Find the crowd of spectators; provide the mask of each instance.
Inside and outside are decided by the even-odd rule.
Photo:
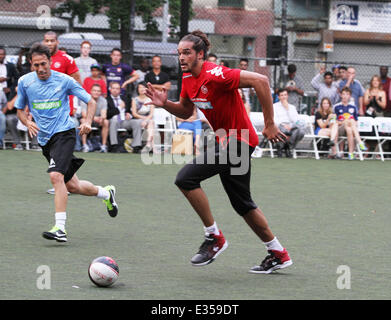
[[[121,152],[118,135],[121,128],[131,133],[132,138],[129,148],[134,153],[154,151],[154,106],[149,105],[145,92],[148,81],[157,90],[171,90],[170,76],[162,70],[162,59],[157,54],[151,58],[141,58],[138,70],[122,61],[122,51],[118,48],[113,48],[108,62],[101,64],[93,57],[93,47],[89,41],[83,41],[80,46],[80,56],[74,58],[66,53],[66,48],[60,49],[60,44],[55,32],[50,31],[45,34],[42,42],[49,47],[52,57],[52,69],[69,75],[81,84],[97,103],[93,126],[99,137],[99,152]],[[356,69],[351,66],[334,65],[329,71],[323,65],[310,83],[317,93],[317,110],[312,110],[314,117],[313,129],[315,134],[324,137],[330,137],[325,147],[330,149],[329,158],[342,157],[337,152],[336,144],[339,136],[346,136],[347,146],[340,144],[338,150],[348,150],[348,159],[354,159],[354,149],[357,142],[363,152],[371,146],[362,143],[357,127],[358,116],[378,117],[380,116],[391,117],[391,100],[390,91],[391,79],[388,75],[388,66],[379,67],[379,75],[374,75],[366,89],[356,78]],[[279,88],[277,92],[273,91],[275,122],[288,138],[286,142],[276,144],[277,154],[281,158],[284,151],[288,158],[306,133],[298,120],[299,114],[308,111],[301,109],[301,101],[304,95],[304,82],[295,64],[288,64],[286,75],[278,80]],[[31,71],[28,56],[28,48],[21,48],[17,64],[7,63],[5,47],[0,47],[0,144],[1,146],[7,129],[12,137],[14,150],[23,150],[19,130],[20,128],[13,103],[17,94],[17,82],[19,77]],[[193,131],[196,154],[202,126],[197,112],[189,119],[177,119],[178,127],[188,129]],[[70,116],[74,119],[76,127],[86,119],[86,105],[70,96]],[[251,112],[255,94],[252,88],[240,88],[239,92],[243,100],[247,113]],[[90,137],[83,136],[77,141],[75,150],[86,152],[97,150],[88,143]],[[211,52],[206,59],[220,66],[229,66],[227,61],[220,59]],[[236,68],[247,70],[249,66],[249,59],[241,58]],[[33,138],[32,150],[40,150],[37,141]],[[142,141],[143,132],[146,132],[146,141]]]

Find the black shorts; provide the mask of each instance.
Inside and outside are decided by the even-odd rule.
[[[200,184],[202,181],[218,174],[225,190],[234,209],[239,215],[243,216],[251,210],[257,208],[251,197],[250,187],[251,167],[251,155],[254,150],[254,148],[245,143],[235,140],[231,142],[226,149],[222,149],[217,142],[213,147],[209,147],[206,151],[197,157],[190,163],[184,166],[177,175],[175,183],[178,187],[184,190],[193,190],[201,187]]]
[[[49,166],[47,172],[58,172],[64,174],[64,182],[66,183],[71,180],[73,176],[82,165],[84,163],[84,159],[76,158],[73,154],[74,148],[76,141],[76,133],[75,129],[71,129],[63,132],[59,132],[52,136],[46,145],[41,146],[43,154],[49,163]]]

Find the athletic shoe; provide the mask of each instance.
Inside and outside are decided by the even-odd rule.
[[[289,256],[289,255],[285,248],[283,251],[269,250],[268,251],[269,254],[267,255],[260,265],[252,267],[249,271],[251,273],[255,273],[268,274],[276,270],[285,268],[289,266],[293,263]]]
[[[354,160],[355,158],[353,153],[349,153],[348,155],[348,159],[350,160]]]
[[[48,189],[47,192],[49,194],[54,195],[55,193],[55,192],[54,188],[50,188],[52,189]],[[66,192],[68,193],[69,196],[70,194],[70,192]]]
[[[192,266],[203,266],[212,263],[217,257],[220,254],[228,247],[228,243],[225,239],[221,231],[219,235],[211,234],[205,236],[205,240],[200,247],[198,253],[192,257],[191,262]]]
[[[153,148],[151,146],[147,145],[145,145],[143,149],[142,148],[141,153],[145,154],[146,153],[151,153],[153,152]]]
[[[359,146],[360,150],[363,151],[367,151],[368,149],[365,145],[364,143],[360,143]]]
[[[105,145],[101,145],[100,150],[101,153],[107,153],[108,151],[107,146]]]
[[[261,158],[263,154],[263,150],[258,146],[256,146],[254,151],[253,152],[251,156],[253,158]]]
[[[118,206],[115,200],[115,196],[116,190],[114,186],[110,185],[106,186],[105,185],[104,189],[108,190],[110,194],[110,196],[108,200],[103,200],[103,203],[106,205],[107,209],[108,212],[111,217],[116,217],[118,213]]]
[[[18,144],[12,149],[16,151],[20,151],[24,150],[22,145],[20,144]]]
[[[87,144],[86,144],[82,146],[82,152],[86,153],[89,152],[89,148]]]
[[[58,228],[59,227],[54,226],[52,229],[46,232],[43,232],[42,236],[46,239],[51,240],[55,240],[58,242],[67,242],[67,235],[65,230],[63,231]]]

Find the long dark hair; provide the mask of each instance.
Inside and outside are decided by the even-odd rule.
[[[195,30],[181,39],[181,41],[186,41],[193,42],[193,48],[196,52],[197,53],[203,51],[204,53],[203,58],[205,61],[207,57],[207,53],[210,47],[210,43],[207,37],[203,32],[199,30]]]

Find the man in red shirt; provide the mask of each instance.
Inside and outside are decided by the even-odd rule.
[[[216,144],[181,169],[176,178],[175,182],[198,214],[204,225],[205,239],[198,252],[191,260],[193,266],[202,266],[213,262],[216,257],[227,248],[228,244],[212,215],[207,196],[199,184],[204,180],[218,174],[234,209],[246,222],[264,243],[269,253],[260,265],[255,266],[249,270],[254,273],[270,273],[275,270],[287,267],[293,263],[287,252],[270,230],[266,218],[251,198],[250,185],[250,161],[251,155],[258,142],[258,138],[248,116],[237,88],[250,87],[254,88],[257,96],[262,102],[265,124],[263,135],[273,142],[283,141],[287,138],[274,124],[272,97],[268,80],[265,76],[252,72],[236,69],[231,69],[205,61],[210,44],[205,34],[197,30],[181,39],[178,45],[178,52],[181,68],[184,73],[183,77],[181,94],[179,102],[174,102],[167,100],[167,90],[157,91],[149,82],[147,96],[152,100],[150,104],[162,107],[179,118],[186,119],[192,115],[195,107],[199,108],[204,114],[216,133]]]

